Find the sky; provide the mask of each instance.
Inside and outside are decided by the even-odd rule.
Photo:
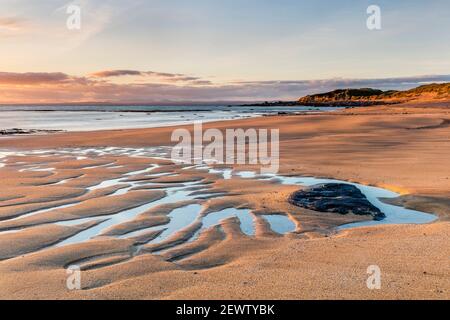
[[[407,1],[363,0],[190,0],[81,0],[77,1],[53,0],[0,0],[0,104],[23,103],[107,102],[122,103],[136,103],[294,100],[301,96],[340,88],[369,86],[384,89],[408,89],[425,83],[450,81],[450,0],[411,0]],[[377,5],[381,10],[381,30],[369,30],[366,26],[368,5]],[[66,12],[71,5],[77,5],[81,11],[80,29],[68,29],[67,20],[72,16]]]

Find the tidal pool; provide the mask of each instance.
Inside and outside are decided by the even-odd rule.
[[[276,175],[270,175],[272,180],[278,181],[282,184],[290,185],[311,186],[319,184],[336,183],[353,185],[359,189],[373,205],[381,210],[386,216],[386,218],[380,221],[369,221],[347,224],[339,227],[339,229],[343,229],[366,226],[370,226],[384,224],[423,224],[433,222],[437,220],[437,216],[429,213],[407,209],[406,208],[385,203],[380,200],[384,198],[389,199],[400,197],[400,194],[385,189],[338,180],[308,177],[287,177]]]
[[[280,234],[284,234],[288,233],[293,232],[296,230],[296,226],[294,222],[286,216],[282,215],[262,215],[263,219],[265,219],[269,224],[271,229],[277,233]]]
[[[160,183],[158,189],[166,192],[166,196],[161,199],[127,210],[111,215],[81,218],[68,221],[59,221],[55,224],[66,226],[73,226],[88,222],[97,222],[97,224],[55,245],[60,246],[79,243],[101,236],[105,231],[114,226],[132,220],[141,214],[160,205],[177,203],[192,200],[198,203],[177,208],[168,214],[170,221],[164,225],[132,231],[117,238],[131,238],[150,231],[163,231],[160,235],[148,243],[155,244],[166,240],[180,231],[198,222],[202,225],[187,242],[195,241],[203,231],[219,224],[226,219],[233,217],[238,218],[241,232],[250,237],[255,235],[255,225],[256,217],[250,210],[231,208],[207,214],[202,213],[202,203],[212,197],[228,196],[226,193],[220,193],[208,192],[210,186],[200,181],[172,184],[162,188]],[[380,221],[369,221],[353,223],[340,226],[337,230],[366,226],[385,224],[421,224],[430,223],[438,219],[434,214],[407,209],[402,207],[384,203],[382,199],[397,198],[399,194],[385,189],[332,179],[325,179],[309,177],[288,177],[275,174],[266,174],[262,176],[258,173],[253,171],[241,171],[228,168],[213,168],[208,162],[198,165],[188,165],[182,170],[200,170],[219,175],[225,180],[234,179],[251,179],[288,185],[309,186],[320,184],[336,183],[353,185],[359,189],[373,205],[380,209],[387,217]],[[5,166],[4,159],[11,155],[24,156],[31,154],[44,156],[48,155],[66,157],[73,157],[80,160],[88,158],[97,158],[104,155],[138,157],[158,159],[169,159],[170,147],[132,148],[104,147],[106,148],[86,149],[79,148],[43,151],[39,150],[29,153],[0,152],[0,166]],[[97,190],[115,186],[119,188],[113,192],[108,196],[124,195],[135,187],[150,187],[155,184],[150,181],[132,180],[139,175],[145,175],[150,178],[178,176],[178,172],[151,173],[160,166],[155,164],[143,169],[123,174],[119,177],[102,181],[86,188],[88,193]],[[296,223],[287,216],[274,214],[260,215],[274,232],[282,235],[296,231]],[[75,206],[81,203],[75,200],[71,203],[26,213],[16,218],[7,220],[18,220],[54,210]],[[19,170],[48,171],[53,171],[54,168],[38,165],[25,165]],[[82,168],[80,170],[102,167],[110,169],[123,167],[112,163]],[[63,184],[68,181],[82,176],[65,179],[54,184]]]

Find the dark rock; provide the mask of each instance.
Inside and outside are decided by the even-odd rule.
[[[44,134],[60,132],[63,130],[49,130],[31,129],[27,129],[13,128],[11,129],[0,129],[0,135],[24,135],[39,134],[46,133]]]
[[[346,184],[333,183],[329,184],[321,184],[293,193],[288,201],[297,206],[311,210],[322,212],[331,212],[345,215],[351,213],[358,215],[372,215],[375,220],[381,220],[385,218],[385,215],[378,208],[371,204],[359,189],[352,185]]]

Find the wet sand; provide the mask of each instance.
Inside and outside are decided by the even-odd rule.
[[[205,124],[204,128],[280,128],[280,174],[326,177],[382,187],[401,193],[402,197],[389,201],[412,209],[435,213],[440,219],[432,224],[381,226],[336,232],[335,226],[368,219],[362,216],[325,214],[294,207],[286,201],[299,187],[236,177],[226,180],[217,174],[176,166],[165,160],[112,155],[105,155],[84,159],[59,155],[9,156],[0,174],[5,187],[0,194],[0,299],[38,298],[73,299],[305,299],[450,299],[449,237],[450,233],[450,127],[446,124],[450,117],[450,110],[445,103],[349,109],[331,113],[277,116]],[[172,235],[156,245],[151,243],[163,230],[146,229],[167,224],[168,215],[177,208],[169,203],[157,204],[165,195],[168,183],[174,188],[187,184],[192,188],[200,187],[200,194],[227,194],[208,199],[192,198],[182,206],[202,204],[202,215],[232,207],[252,210],[255,216],[254,236],[244,235],[236,218],[229,218],[217,226],[200,233],[199,237],[189,242],[184,242],[200,228],[195,224]],[[173,128],[145,129],[74,133],[59,133],[43,136],[7,137],[0,139],[0,149],[19,149],[25,152],[40,149],[168,146]],[[103,236],[68,246],[56,246],[58,242],[70,239],[80,231],[102,224],[103,220],[118,212],[153,203],[157,205],[103,231]],[[296,232],[281,235],[274,232],[261,216],[273,213],[283,214],[296,223]],[[66,288],[66,267],[75,264],[82,267],[82,290],[70,291]],[[371,265],[379,265],[382,271],[382,290],[368,290],[366,268]],[[142,187],[135,185],[124,195],[115,184],[96,189],[91,188],[106,180],[122,178],[131,171],[138,173],[127,177],[126,184],[142,183]],[[86,218],[75,225],[61,225],[60,222]],[[149,174],[138,172],[155,164],[159,166]],[[25,216],[36,210],[49,210],[35,215]],[[235,167],[241,170],[257,169],[253,166]],[[35,171],[40,164],[50,171]],[[130,237],[119,237],[129,232]]]

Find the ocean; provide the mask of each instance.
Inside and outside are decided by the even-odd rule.
[[[33,129],[40,130],[87,131],[97,130],[143,128],[170,126],[188,124],[198,121],[210,122],[215,121],[239,119],[273,114],[284,113],[328,111],[336,110],[338,108],[330,107],[284,106],[283,107],[263,106],[254,107],[246,106],[207,106],[201,105],[179,106],[83,106],[31,105],[27,106],[0,106],[0,130],[11,129],[15,128],[29,130]]]

